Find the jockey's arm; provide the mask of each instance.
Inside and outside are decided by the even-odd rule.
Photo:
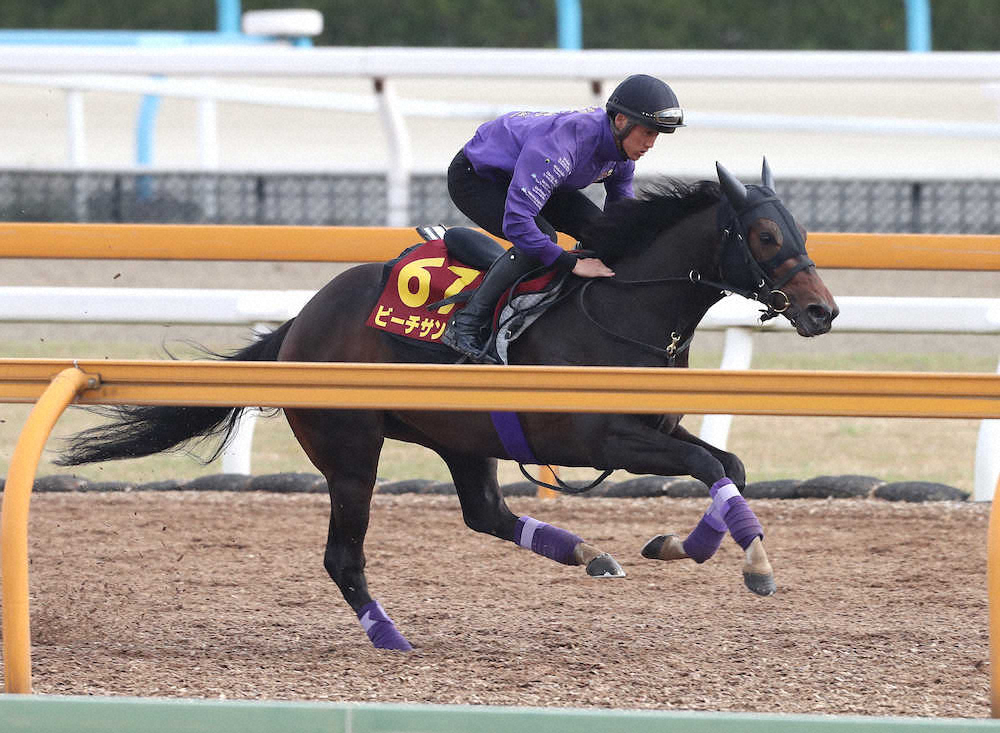
[[[551,154],[547,156],[534,146],[529,144],[524,147],[514,169],[506,200],[503,221],[503,234],[521,251],[538,259],[545,265],[572,272],[580,277],[603,277],[615,274],[597,258],[579,259],[573,254],[564,251],[536,225],[535,219],[555,189],[570,173],[572,164],[568,156],[555,157]]]

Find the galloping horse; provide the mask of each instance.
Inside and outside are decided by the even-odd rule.
[[[765,160],[761,185],[746,186],[718,165],[719,183],[670,181],[640,198],[612,204],[583,237],[582,246],[615,267],[616,277],[575,282],[574,297],[559,298],[509,349],[510,364],[686,367],[694,329],[712,305],[730,291],[762,302],[765,318],[784,315],[803,337],[827,333],[839,310],[805,251],[805,234],[775,194],[773,178]],[[571,532],[510,511],[496,480],[497,459],[509,457],[489,414],[378,410],[288,409],[285,416],[301,446],[328,483],[332,509],[323,564],[377,648],[408,650],[412,648],[368,590],[363,549],[380,452],[385,437],[423,445],[439,454],[450,470],[466,524],[473,530],[515,543],[566,565],[583,565],[592,577],[622,577],[624,573],[615,560]],[[624,470],[639,474],[690,475],[710,487],[711,505],[686,540],[667,533],[651,539],[640,551],[649,559],[706,561],[717,549],[727,530],[747,553],[742,572],[748,589],[763,596],[776,590],[762,540],[764,530],[740,493],[745,484],[745,468],[738,457],[705,443],[680,426],[681,415],[573,414],[522,414],[523,435],[540,463]],[[224,359],[326,362],[455,362],[454,354],[438,356],[364,324],[380,294],[383,266],[369,263],[345,270],[317,293],[292,320]],[[61,461],[66,465],[149,455],[179,447],[193,438],[229,437],[242,408],[136,406],[113,409],[114,420],[76,435]]]

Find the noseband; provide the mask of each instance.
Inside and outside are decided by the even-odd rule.
[[[761,303],[767,308],[761,316],[761,321],[768,320],[787,310],[791,301],[782,289],[798,272],[816,266],[806,253],[804,240],[790,215],[770,189],[755,185],[747,185],[747,203],[737,211],[725,198],[719,209],[719,219],[723,240],[721,247],[719,274],[724,289]],[[765,217],[777,221],[782,231],[782,245],[777,254],[764,262],[757,262],[748,245],[750,227],[755,219]],[[796,264],[779,278],[775,276],[776,268],[789,259],[796,259]],[[761,208],[767,211],[757,213]]]

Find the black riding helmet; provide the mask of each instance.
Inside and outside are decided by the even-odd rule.
[[[607,101],[606,111],[612,119],[617,112],[625,115],[630,121],[664,133],[672,133],[676,128],[684,126],[683,113],[676,96],[668,85],[655,77],[643,74],[636,74],[628,77],[617,86]]]

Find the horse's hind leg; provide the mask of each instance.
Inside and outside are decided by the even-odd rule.
[[[591,577],[624,577],[625,573],[611,555],[603,552],[571,532],[526,516],[518,517],[510,511],[500,491],[496,476],[496,459],[439,452],[451,471],[467,527],[476,531],[496,536],[566,565],[583,565]]]
[[[331,510],[324,562],[324,567],[356,614],[375,648],[409,651],[412,647],[397,629],[380,604],[370,595],[364,571],[366,561],[363,546],[369,522],[370,506],[383,439],[381,423],[377,413],[321,410],[285,410],[288,422],[310,459],[326,478],[331,500]]]

